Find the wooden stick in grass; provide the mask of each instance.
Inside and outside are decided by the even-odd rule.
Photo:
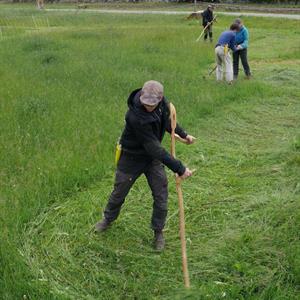
[[[182,260],[182,264],[184,280],[185,287],[188,288],[190,287],[190,283],[189,276],[187,258],[186,244],[185,233],[185,226],[184,209],[183,196],[181,186],[181,179],[177,174],[175,178],[176,182],[176,189],[178,196],[179,211],[180,223],[180,236],[181,244]],[[176,119],[176,111],[174,106],[171,102],[170,104],[170,108],[171,126],[171,154],[174,158],[176,157],[175,148],[175,144],[176,136],[175,131],[177,122]]]

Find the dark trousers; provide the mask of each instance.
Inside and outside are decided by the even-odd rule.
[[[135,174],[124,173],[118,168],[116,172],[114,188],[110,196],[109,200],[105,209],[104,214],[105,218],[110,222],[114,221],[118,216],[125,199],[131,188],[140,175],[145,174],[149,185],[151,189],[154,202],[153,203],[153,209],[151,222],[151,226],[154,231],[160,231],[164,228],[167,215],[168,186],[168,182],[164,167],[158,160],[154,160],[137,173]]]
[[[207,40],[208,34],[211,42],[212,40],[213,35],[212,31],[212,27],[211,25],[207,27],[204,32],[204,40]],[[206,26],[207,25],[203,26],[205,28]]]
[[[246,76],[250,76],[251,75],[250,68],[248,63],[247,54],[247,48],[233,52],[233,69],[234,77],[236,78],[238,77],[239,69],[239,58],[241,58],[241,60],[244,70]]]

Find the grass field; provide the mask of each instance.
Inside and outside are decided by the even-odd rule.
[[[143,1],[132,3],[134,2],[117,1],[89,2],[91,3],[83,2],[73,2],[49,3],[46,2],[45,8],[49,9],[54,8],[78,8],[80,5],[90,9],[115,9],[138,10],[143,10],[145,9],[150,10],[187,11],[202,10],[207,8],[208,2],[197,2],[196,7],[194,2],[185,3],[181,2],[147,2]],[[221,11],[231,11],[229,12],[248,11],[281,13],[292,13],[299,14],[300,4],[282,3],[269,4],[263,3],[248,3],[243,5],[242,3],[237,4],[230,3],[216,4],[216,12]],[[5,3],[1,4],[2,8],[31,8],[31,10],[35,3],[25,2],[12,4],[10,3]]]
[[[185,21],[182,16],[83,14],[29,10],[11,10],[6,7],[0,11],[0,137],[0,218],[1,222],[0,265],[0,299],[288,299],[299,299],[300,285],[300,180],[300,68],[299,21],[252,18],[244,19],[251,34],[249,57],[254,76],[249,82],[241,75],[234,87],[216,83],[213,77],[204,80],[203,76],[214,64],[213,44],[195,43],[200,28],[195,21]],[[150,192],[143,177],[135,185],[116,224],[104,236],[96,236],[91,229],[100,217],[113,183],[115,142],[122,132],[127,95],[149,78],[163,82],[167,96],[176,105],[179,122],[192,134],[198,137],[198,143],[191,146],[177,145],[178,156],[189,166],[197,169],[195,175],[184,183],[188,253],[192,287],[190,291],[183,290],[178,232],[177,198],[171,172],[168,222],[166,228],[167,248],[160,256],[151,249],[152,234],[149,225],[152,202]],[[229,17],[221,17],[214,30],[216,37],[233,20]],[[169,148],[169,138],[164,143]]]

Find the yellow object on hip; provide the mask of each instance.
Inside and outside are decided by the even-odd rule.
[[[115,165],[117,165],[119,161],[122,151],[122,147],[120,143],[118,142],[116,146],[115,159]]]
[[[224,47],[224,55],[226,56],[228,53],[228,45],[227,43]]]

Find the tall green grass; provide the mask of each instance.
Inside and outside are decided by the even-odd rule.
[[[179,17],[159,16],[132,16],[37,12],[33,10],[6,10],[0,10],[1,37],[0,104],[0,174],[1,196],[0,290],[2,299],[142,299],[177,298],[204,299],[296,299],[299,292],[299,99],[299,41],[295,38],[299,32],[299,22],[249,18],[245,21],[251,32],[250,60],[255,78],[250,81],[241,80],[235,85],[216,84],[213,78],[202,79],[214,63],[213,45],[194,42],[200,32],[197,23]],[[184,183],[189,262],[193,289],[188,293],[182,290],[178,233],[176,195],[170,176],[170,212],[166,230],[167,248],[161,256],[151,251],[151,232],[148,225],[152,201],[145,180],[141,179],[131,193],[118,222],[106,235],[97,238],[91,231],[100,214],[112,187],[114,145],[123,128],[127,94],[150,79],[160,80],[165,85],[166,95],[176,105],[180,123],[200,140],[189,148],[178,144],[178,156],[197,171],[192,179]],[[215,37],[230,23],[231,19],[223,17],[215,27]]]

